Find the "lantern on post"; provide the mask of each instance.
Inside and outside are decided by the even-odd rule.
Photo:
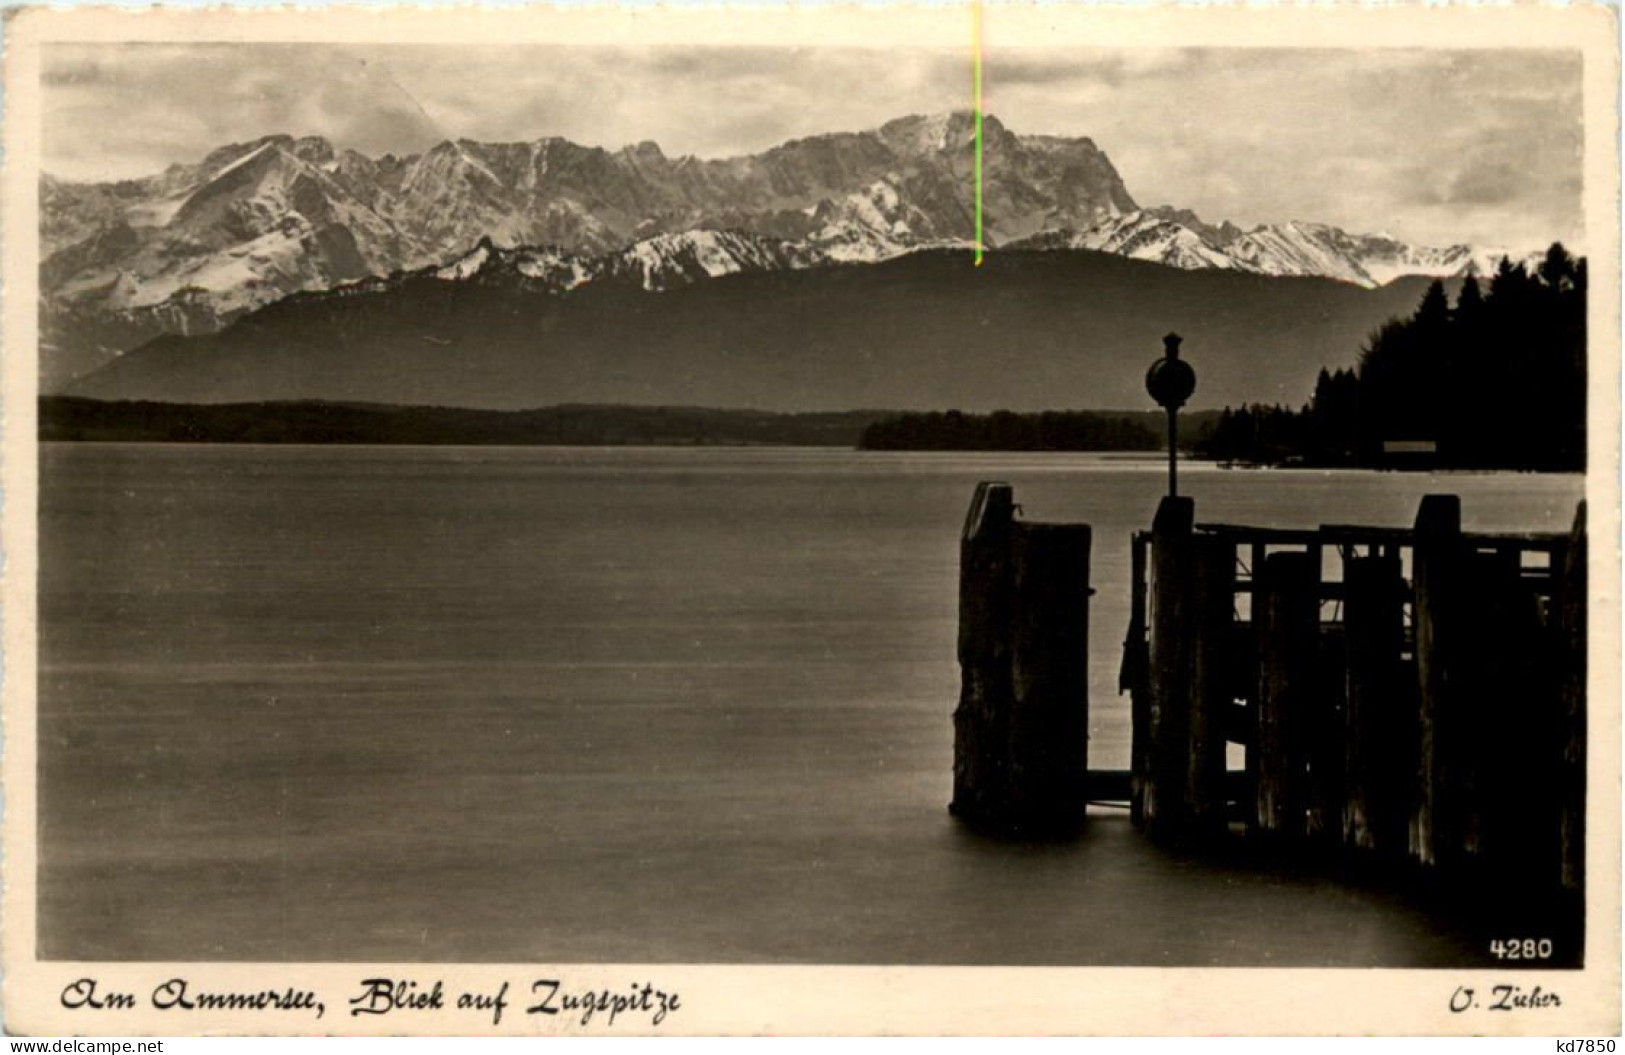
[[[1165,355],[1151,364],[1146,376],[1146,389],[1156,403],[1166,409],[1168,418],[1169,496],[1177,496],[1177,411],[1195,391],[1196,377],[1193,368],[1178,357],[1182,337],[1171,332],[1163,338]]]

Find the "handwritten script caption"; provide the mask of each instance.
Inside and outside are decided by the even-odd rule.
[[[442,979],[422,980],[411,978],[371,977],[361,979],[343,1006],[351,1017],[406,1016],[427,1012],[464,1012],[489,1018],[490,1025],[499,1027],[513,1005],[525,1016],[556,1016],[585,1028],[597,1024],[610,1028],[626,1021],[658,1027],[682,1008],[680,993],[649,982],[633,982],[623,988],[574,988],[561,979],[534,979],[525,989],[505,980],[491,989],[448,990]],[[69,1010],[119,1011],[149,1008],[164,1012],[231,1011],[296,1013],[324,1018],[328,1003],[317,990],[292,987],[247,989],[226,991],[205,988],[184,977],[167,978],[142,995],[104,987],[97,978],[83,977],[66,984],[60,996],[61,1005]]]

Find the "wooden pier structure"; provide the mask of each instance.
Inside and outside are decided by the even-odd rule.
[[[1239,840],[1415,869],[1453,881],[1487,879],[1514,889],[1567,892],[1578,902],[1585,870],[1586,666],[1586,547],[1584,502],[1570,531],[1543,535],[1463,532],[1459,498],[1427,495],[1409,528],[1333,525],[1297,530],[1199,522],[1190,497],[1163,498],[1150,529],[1131,536],[1130,614],[1119,688],[1131,697],[1132,756],[1130,771],[1089,770],[1087,658],[1090,529],[1083,525],[1039,525],[1019,521],[1009,485],[984,483],[977,488],[962,540],[959,654],[964,678],[955,723],[954,812],[982,826],[1022,835],[1079,823],[1088,800],[1125,799],[1135,824],[1158,840],[1194,848]]]
[[[955,714],[954,813],[972,824],[1015,834],[1044,834],[1073,827],[1082,820],[1089,794],[1086,749],[1088,734],[1088,616],[1091,531],[1089,526],[1038,524],[1018,520],[1010,484],[983,483],[977,486],[961,540],[961,579],[958,653],[962,670],[962,694]]]

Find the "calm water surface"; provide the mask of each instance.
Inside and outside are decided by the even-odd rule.
[[[1413,906],[1318,880],[1204,866],[1166,856],[1107,814],[1076,844],[997,844],[968,835],[949,819],[959,529],[976,480],[1009,479],[1027,516],[1095,525],[1091,764],[1127,767],[1128,705],[1114,691],[1126,610],[1129,532],[1147,525],[1165,481],[1158,460],[1085,456],[883,454],[809,450],[342,448],[45,444],[42,451],[40,625],[41,954],[50,958],[1125,964],[1449,964],[1469,953]],[[1582,489],[1579,477],[1225,471],[1193,464],[1180,476],[1202,519],[1308,527],[1324,522],[1407,525],[1426,491],[1459,492],[1469,529],[1567,530]]]

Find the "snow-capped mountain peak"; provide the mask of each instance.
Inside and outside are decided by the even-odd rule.
[[[447,281],[465,281],[479,274],[487,265],[495,252],[495,248],[488,239],[482,239],[475,247],[466,254],[438,268],[433,272],[436,278]]]
[[[616,251],[587,257],[550,246],[499,247],[490,238],[482,238],[474,247],[440,264],[403,277],[427,275],[443,282],[516,283],[533,285],[554,292],[566,292],[590,282],[609,281],[632,285],[653,293],[742,272],[781,270],[830,262],[809,247],[734,231],[699,230],[653,236]]]
[[[340,288],[354,294],[398,274],[432,273],[444,281],[520,281],[555,291],[613,278],[656,291],[746,271],[883,260],[923,248],[968,245],[976,233],[970,192],[976,113],[961,110],[898,118],[872,130],[807,136],[749,156],[715,159],[669,157],[652,141],[607,151],[551,136],[507,144],[450,138],[416,155],[369,157],[318,138],[274,135],[219,147],[194,165],[178,164],[145,179],[100,185],[41,180],[43,384],[48,388],[160,333],[209,331],[294,292]],[[1138,207],[1106,154],[1088,138],[1017,134],[985,113],[986,244],[1087,248],[1185,268],[1227,268],[1282,275],[1322,275],[1371,286],[1404,274],[1488,273],[1494,265],[1465,246],[1430,249],[1299,221],[1253,228],[1207,224],[1186,209]]]
[[[1366,287],[1380,286],[1407,275],[1450,277],[1491,273],[1503,252],[1476,252],[1464,244],[1437,248],[1410,245],[1386,235],[1357,235],[1327,224],[1296,220],[1244,230],[1227,222],[1215,226],[1203,222],[1191,211],[1161,207],[1109,217],[1084,231],[1054,231],[1015,243],[1015,247],[1092,249],[1187,269],[1231,269],[1269,275],[1327,277]]]
[[[606,259],[604,273],[614,276],[633,275],[645,290],[660,290],[706,278],[714,278],[749,270],[776,270],[796,266],[796,253],[788,244],[732,231],[696,230],[677,234],[664,234],[640,241]]]

